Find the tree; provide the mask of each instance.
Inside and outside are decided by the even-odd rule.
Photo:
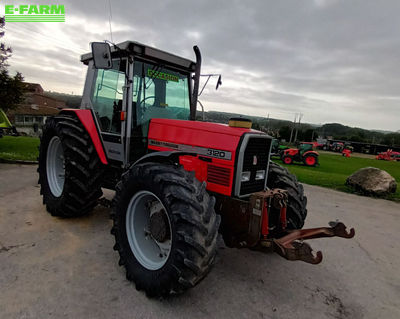
[[[313,141],[313,137],[316,138],[317,136],[318,135],[314,133],[314,129],[310,128],[306,130],[305,129],[303,136],[303,140],[308,142],[312,142]]]
[[[284,126],[279,129],[279,134],[281,139],[286,139],[284,140],[289,141],[290,137],[291,128],[288,126]]]
[[[6,111],[14,108],[24,100],[23,79],[22,74],[18,72],[13,76],[10,76],[7,67],[8,69],[7,59],[12,55],[12,49],[3,42],[0,41],[0,108]],[[0,16],[0,39],[4,36],[5,18]]]

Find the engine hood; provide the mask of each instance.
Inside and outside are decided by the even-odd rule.
[[[201,155],[207,155],[221,159],[232,160],[235,158],[237,147],[241,138],[245,134],[251,134],[266,135],[265,133],[251,129],[231,127],[225,124],[204,122],[164,119],[152,119],[150,123],[148,136],[149,140],[148,148],[159,151],[168,150],[192,151]],[[218,156],[219,153],[215,151],[222,151],[227,152],[225,158]]]

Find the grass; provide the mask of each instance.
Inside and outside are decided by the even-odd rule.
[[[307,167],[301,164],[287,165],[283,164],[281,160],[274,160],[275,162],[288,168],[290,172],[296,175],[299,181],[303,183],[325,187],[347,192],[352,192],[351,188],[345,185],[346,178],[360,168],[369,167],[375,167],[386,171],[395,178],[398,185],[396,193],[388,196],[388,199],[400,201],[400,162],[378,160],[374,159],[354,157],[347,158],[333,154],[320,154],[319,159],[320,166],[314,167]]]
[[[19,136],[20,137],[7,136],[3,136],[0,140],[0,159],[11,160],[17,160],[36,161],[38,156],[38,152],[39,138]]]
[[[285,165],[279,160],[273,160],[279,164],[287,167],[291,173],[295,174],[300,182],[334,189],[347,192],[352,192],[351,188],[345,185],[345,181],[347,177],[357,170],[361,168],[370,166],[382,169],[386,171],[395,178],[399,185],[395,194],[389,196],[388,199],[400,201],[400,162],[379,161],[374,159],[354,157],[348,158],[343,157],[336,154],[322,153],[319,157],[320,166],[314,167],[307,167],[301,164]],[[19,160],[36,161],[38,154],[39,139],[31,137],[17,137],[5,136],[0,139],[0,159],[11,160]]]

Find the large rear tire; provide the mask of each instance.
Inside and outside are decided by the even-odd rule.
[[[318,159],[317,155],[313,154],[306,154],[303,158],[303,162],[305,166],[314,167],[318,165]]]
[[[43,132],[39,149],[39,165],[38,170],[39,176],[40,192],[43,197],[43,202],[46,206],[47,211],[53,216],[68,217],[75,217],[83,215],[91,211],[97,204],[97,199],[102,196],[101,185],[101,178],[104,168],[100,161],[90,138],[82,124],[74,115],[58,115],[47,120],[43,128]]]
[[[298,183],[296,176],[292,174],[285,168],[273,162],[269,162],[269,171],[267,185],[270,189],[277,188],[283,189],[288,191],[288,195],[287,218],[287,225],[288,229],[300,229],[304,226],[304,222],[306,218],[307,214],[307,198],[304,194],[304,189],[302,184]]]
[[[120,256],[119,264],[125,266],[127,279],[135,282],[137,290],[144,290],[149,297],[155,297],[166,296],[172,293],[180,293],[193,286],[203,279],[210,270],[215,258],[217,250],[217,235],[221,217],[214,212],[215,198],[209,196],[206,190],[205,184],[198,181],[193,174],[186,171],[180,166],[156,163],[144,163],[133,166],[122,176],[122,180],[117,184],[112,216],[113,224],[111,232],[115,237],[115,244],[114,249],[118,251]]]

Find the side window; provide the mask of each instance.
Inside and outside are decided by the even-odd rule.
[[[121,128],[120,113],[122,109],[123,93],[123,87],[125,84],[125,70],[126,64],[124,60],[120,64],[120,60],[113,60],[113,69],[105,70],[101,69],[97,70],[97,76],[92,92],[91,100],[97,117],[101,127],[101,132],[116,133],[121,133]]]

